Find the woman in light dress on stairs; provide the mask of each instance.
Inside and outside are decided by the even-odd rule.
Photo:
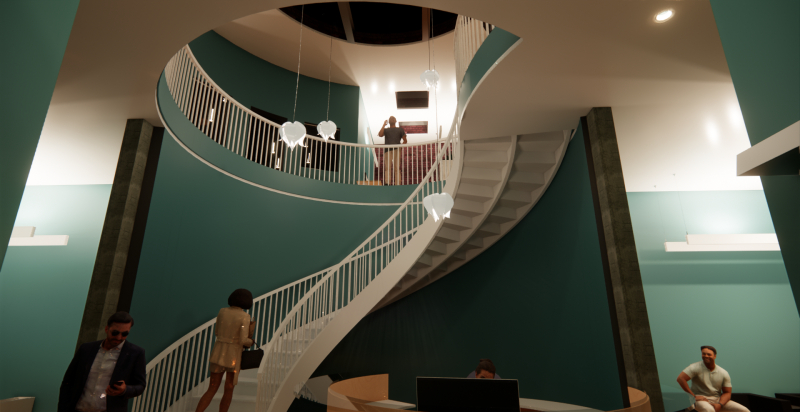
[[[216,341],[209,359],[210,381],[210,386],[197,405],[196,412],[203,412],[208,407],[219,388],[224,372],[225,376],[224,392],[220,403],[219,412],[227,412],[231,404],[234,387],[237,383],[240,370],[241,357],[243,349],[253,345],[252,332],[252,322],[250,316],[244,311],[251,308],[253,304],[253,298],[251,292],[246,289],[237,289],[228,298],[229,307],[220,309],[216,323]]]

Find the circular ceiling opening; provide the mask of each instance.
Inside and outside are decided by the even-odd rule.
[[[396,4],[368,2],[330,2],[280,8],[283,13],[299,22],[303,13],[303,24],[311,29],[332,37],[354,43],[377,45],[398,45],[418,42],[442,35],[454,30],[457,18],[457,14],[420,7]]]

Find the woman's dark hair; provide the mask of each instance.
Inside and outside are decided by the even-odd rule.
[[[114,323],[121,323],[125,324],[130,323],[132,328],[134,323],[134,319],[130,315],[128,312],[121,311],[114,313],[108,320],[106,325],[110,327]]]
[[[496,370],[495,366],[491,360],[489,359],[480,359],[478,366],[477,366],[475,371],[476,375],[481,373],[481,371],[487,371],[493,374],[493,375],[496,374]]]
[[[707,349],[711,350],[716,356],[717,354],[717,350],[712,346],[701,346],[701,353],[702,351],[702,350]]]
[[[245,289],[237,289],[229,296],[228,301],[229,306],[235,306],[247,310],[251,308],[253,304],[253,299],[252,294],[249,290]]]

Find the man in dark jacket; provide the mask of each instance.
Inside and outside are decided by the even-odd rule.
[[[60,390],[58,406],[58,412],[127,412],[128,399],[141,395],[144,391],[146,384],[146,375],[145,350],[127,341],[127,337],[134,322],[132,317],[126,312],[118,312],[110,317],[105,328],[106,338],[100,341],[83,344],[76,352],[64,376]]]

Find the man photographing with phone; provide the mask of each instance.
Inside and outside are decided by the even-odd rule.
[[[127,411],[128,399],[141,395],[146,387],[146,373],[145,352],[142,348],[126,341],[134,322],[132,317],[126,312],[117,312],[108,319],[105,329],[106,339],[81,345],[74,356],[64,376],[60,390],[58,406],[58,412],[122,412]]]

